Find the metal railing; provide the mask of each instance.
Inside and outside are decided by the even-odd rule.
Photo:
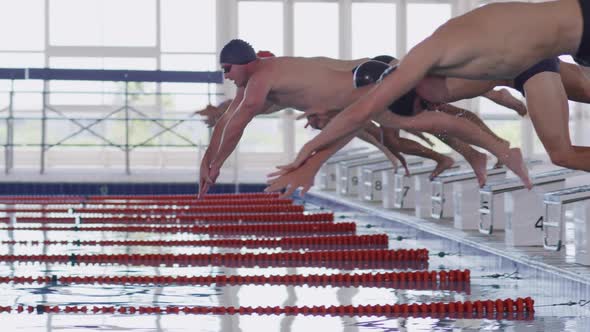
[[[207,83],[207,93],[180,93],[184,95],[207,95],[210,103],[213,95],[209,84],[222,84],[222,74],[218,72],[143,71],[113,70],[97,70],[14,68],[6,69],[0,68],[0,79],[7,79],[11,81],[8,97],[8,106],[0,111],[7,113],[6,117],[0,119],[0,123],[4,123],[6,127],[6,136],[4,145],[5,159],[5,173],[9,173],[14,167],[14,147],[33,146],[40,147],[40,173],[44,174],[46,167],[46,153],[51,149],[57,147],[79,146],[88,147],[114,147],[121,150],[125,156],[125,169],[127,174],[131,173],[130,152],[139,147],[185,147],[196,148],[200,156],[203,145],[181,133],[177,129],[182,123],[202,121],[195,118],[193,113],[181,118],[152,117],[131,104],[131,97],[137,95],[154,95],[160,101],[161,96],[171,94],[161,92],[158,86],[158,92],[150,93],[138,93],[129,90],[129,82],[154,82]],[[101,117],[78,117],[68,116],[66,112],[49,103],[49,96],[53,93],[68,93],[63,91],[50,91],[48,82],[52,80],[116,81],[124,83],[124,92],[77,92],[80,93],[119,94],[123,96],[122,104]],[[42,104],[39,117],[15,116],[14,98],[16,93],[32,93],[42,93]],[[15,144],[15,122],[22,120],[41,121],[40,143]],[[57,120],[70,122],[78,126],[77,130],[62,137],[55,142],[48,142],[48,121]],[[123,141],[117,142],[106,137],[95,129],[98,124],[111,121],[120,121],[124,122]],[[137,121],[147,122],[156,126],[158,130],[138,143],[132,143],[131,130],[132,123]],[[27,79],[44,80],[43,88],[39,91],[16,91],[14,81]],[[88,133],[99,140],[99,143],[85,144],[69,144],[73,138],[78,137],[84,133]],[[151,144],[155,139],[167,133],[172,135],[185,144]]]

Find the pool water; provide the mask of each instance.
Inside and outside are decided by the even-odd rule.
[[[83,306],[252,306],[287,306],[354,305],[461,301],[531,297],[535,300],[535,314],[530,320],[461,319],[453,318],[427,318],[355,317],[261,315],[201,315],[43,314],[0,313],[1,331],[275,331],[472,331],[483,330],[506,331],[590,331],[590,304],[586,305],[586,300],[590,300],[590,287],[547,272],[536,269],[387,220],[340,206],[331,206],[326,201],[305,202],[307,211],[316,211],[328,207],[335,212],[337,222],[353,220],[357,222],[357,234],[389,234],[389,249],[404,249],[426,248],[431,252],[428,270],[471,269],[471,282],[469,286],[452,290],[393,289],[384,287],[333,287],[246,285],[236,286],[148,285],[120,285],[76,284],[70,285],[0,284],[0,306],[36,305]],[[266,268],[203,266],[168,266],[72,265],[49,263],[0,263],[0,276],[127,276],[258,275],[319,274],[375,272],[392,271],[384,269],[357,269],[353,271],[319,267],[282,267]],[[186,253],[280,252],[280,249],[245,249],[194,247],[162,247],[41,245],[0,245],[0,254],[95,254]],[[175,240],[205,239],[209,236],[190,234],[175,234],[39,231],[11,231],[1,230],[0,240],[30,241],[35,240]]]

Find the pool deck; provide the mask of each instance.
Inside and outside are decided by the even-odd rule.
[[[342,196],[333,191],[322,191],[318,189],[312,189],[308,194],[311,199],[315,199],[342,204],[362,212],[409,226],[428,233],[479,249],[486,252],[505,258],[520,264],[539,269],[543,271],[553,273],[557,276],[585,284],[590,286],[590,266],[581,265],[575,262],[572,248],[574,244],[568,242],[564,248],[557,252],[545,250],[542,246],[508,247],[504,241],[504,233],[501,229],[494,231],[492,235],[485,235],[476,230],[470,231],[455,229],[451,219],[445,218],[438,220],[431,218],[418,218],[413,215],[413,210],[407,209],[391,210],[383,208],[380,203],[373,203],[361,201],[351,196]]]

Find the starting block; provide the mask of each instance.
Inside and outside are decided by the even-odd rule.
[[[344,161],[339,163],[337,169],[337,178],[340,180],[337,184],[337,192],[342,195],[357,195],[359,191],[361,175],[360,170],[364,166],[379,164],[389,160],[382,153],[381,155],[373,156],[366,158]]]
[[[385,172],[382,177],[383,190],[382,195],[382,200],[383,208],[388,209],[395,209],[396,194],[395,190],[396,186],[396,173],[392,172]],[[410,172],[412,174],[414,169],[424,164],[425,159],[420,157],[406,157],[406,161]],[[397,171],[405,175],[405,170],[403,167],[399,167]]]
[[[354,160],[366,158],[381,152],[376,150],[371,151],[357,151],[349,153],[342,153],[338,155],[333,156],[324,163],[320,169],[319,174],[319,188],[323,190],[336,190],[337,182],[337,165],[341,162],[350,160]]]
[[[469,206],[465,206],[467,201],[472,200],[476,197],[479,188],[476,175],[474,171],[470,169],[468,170],[461,170],[440,175],[431,181],[431,217],[435,219],[449,218],[455,216],[455,207],[460,211],[469,211]],[[487,170],[487,181],[506,177],[507,170],[504,166]],[[472,210],[477,211],[477,205],[475,205]]]
[[[557,170],[540,173],[530,176],[534,186],[531,191],[526,190],[520,179],[516,178],[490,183],[480,190],[480,220],[479,231],[484,234],[491,234],[495,226],[505,221],[505,241],[507,245],[516,246],[541,245],[539,233],[535,231],[543,220],[543,195],[548,192],[562,189],[567,177],[579,174],[577,171],[566,169]]]
[[[361,198],[366,201],[378,202],[382,201],[383,197],[382,193],[383,191],[383,180],[384,174],[390,172],[394,172],[394,168],[390,160],[385,162],[371,165],[363,166],[361,170],[362,174],[362,180],[363,184],[361,192]]]
[[[582,264],[588,264],[590,261],[590,253],[588,245],[590,232],[589,225],[586,218],[590,217],[590,191],[590,184],[578,187],[568,188],[556,191],[549,192],[544,195],[543,238],[543,245],[545,249],[559,251],[563,245],[565,224],[564,220],[565,212],[565,206],[574,203],[579,203],[578,209],[574,215],[576,244],[576,258],[583,256],[584,263],[580,262]]]
[[[428,216],[421,212],[426,205],[430,211],[430,205],[427,203],[430,198],[430,175],[435,169],[437,165],[430,163],[426,164],[416,165],[410,169],[410,175],[408,176],[401,170],[395,174],[395,184],[394,188],[395,194],[394,208],[412,208],[416,209],[416,216],[421,217]],[[460,163],[456,163],[448,169],[453,170],[459,169]]]

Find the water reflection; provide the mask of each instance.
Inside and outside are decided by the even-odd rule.
[[[286,287],[287,298],[282,304],[283,307],[289,306],[293,306],[297,305],[297,295],[295,291],[294,287]],[[297,316],[289,316],[285,315],[280,324],[280,330],[286,332],[291,332],[294,321]],[[297,269],[293,267],[289,267],[286,274],[290,275],[294,274],[298,274]]]
[[[336,290],[337,300],[340,305],[354,305],[356,301],[353,301],[353,299],[359,292],[358,288],[347,287],[343,287]],[[346,316],[342,316],[343,331],[348,332],[356,332],[359,330],[357,324],[357,318],[353,316],[354,317]]]
[[[239,296],[238,296],[241,286],[225,286],[222,291],[218,294],[218,303],[220,306],[233,307],[240,307]],[[226,315],[222,316],[219,316],[220,324],[219,332],[227,331],[231,331],[242,332],[242,329],[240,327],[240,315]],[[226,275],[236,275],[238,268],[230,268],[222,267],[217,270]]]

